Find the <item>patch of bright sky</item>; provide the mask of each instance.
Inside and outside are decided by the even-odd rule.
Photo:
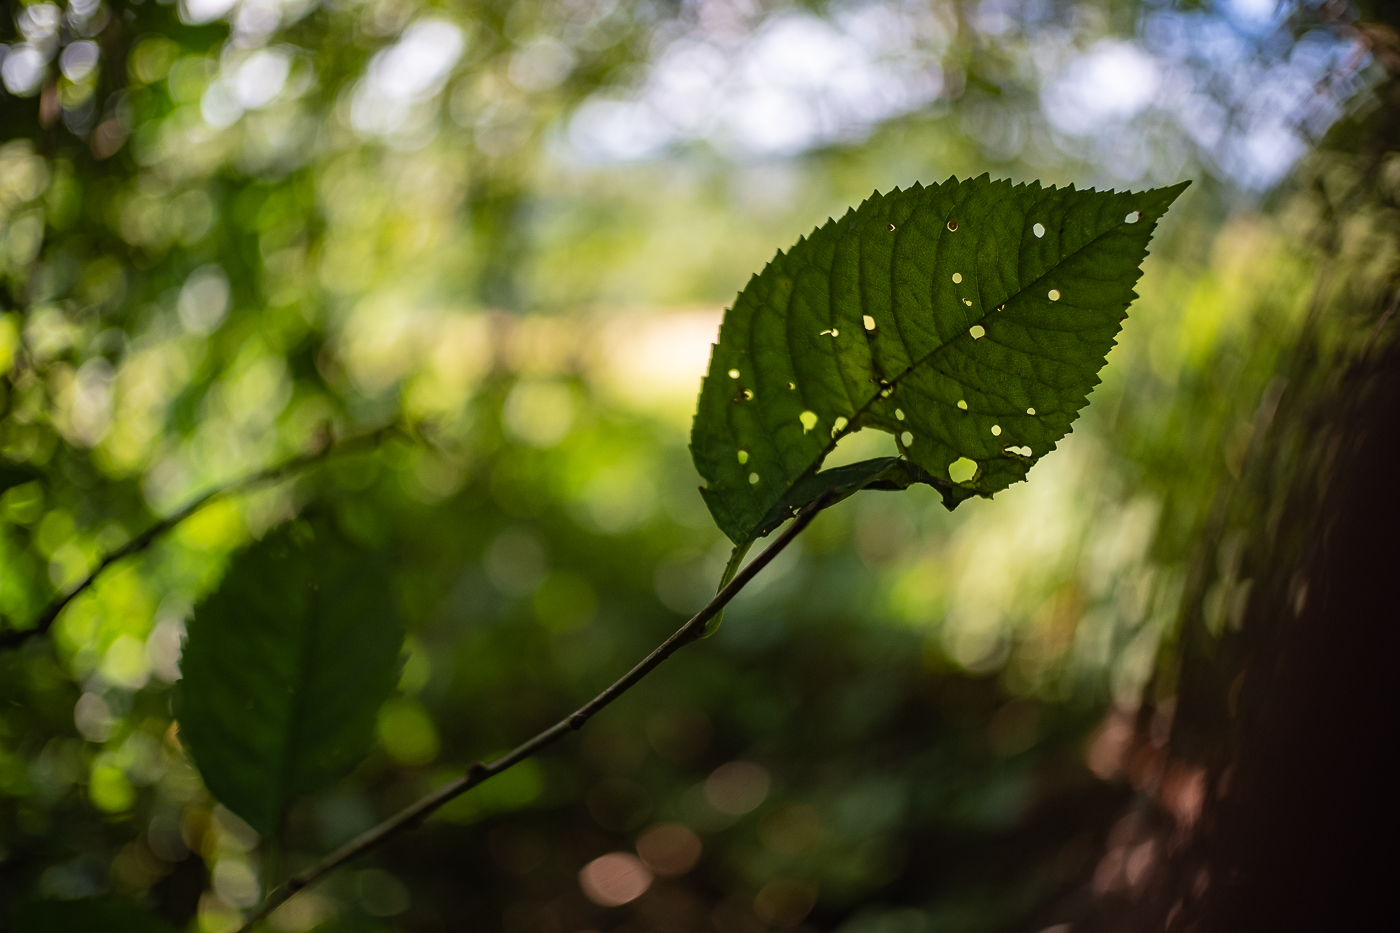
[[[589,161],[628,161],[655,157],[678,143],[701,138],[738,157],[788,155],[833,142],[860,139],[886,119],[921,108],[936,99],[942,89],[942,69],[928,67],[946,49],[948,28],[940,10],[875,3],[839,9],[829,20],[796,10],[775,13],[749,32],[716,27],[702,15],[697,25],[665,45],[653,60],[641,87],[631,94],[595,97],[580,108],[569,125],[569,139],[576,154]]]
[[[268,49],[260,49],[247,55],[237,54],[226,57],[220,76],[206,90],[201,100],[201,112],[206,122],[211,126],[218,128],[232,125],[247,111],[260,109],[273,101],[282,93],[291,70],[292,54],[288,48],[276,47]]]
[[[232,26],[231,40],[234,45],[246,48],[262,44],[279,28],[299,20],[317,5],[317,0],[179,0],[179,14],[182,21],[191,24],[203,24],[226,18]]]
[[[1156,107],[1169,114],[1218,173],[1246,189],[1265,190],[1282,179],[1316,139],[1340,116],[1347,101],[1364,86],[1366,57],[1351,39],[1318,28],[1294,42],[1270,42],[1294,6],[1266,0],[1230,0],[1219,5],[1219,13],[1160,11],[1145,18],[1141,30],[1144,46],[1169,73]]]
[[[1293,8],[1293,3],[1276,0],[1217,0],[1216,8],[1220,15],[1227,19],[1237,28],[1255,35],[1261,35],[1276,28]]]
[[[356,130],[365,134],[391,135],[403,130],[406,123],[414,118],[413,106],[431,101],[442,89],[465,48],[465,39],[459,27],[445,19],[423,18],[409,25],[395,43],[375,54],[370,62],[365,75],[356,86],[351,102],[351,122]]]
[[[1046,89],[1042,97],[1043,110],[1052,125],[1064,132],[1085,135],[1095,132],[1109,122],[1131,118],[1156,102],[1161,88],[1163,69],[1159,61],[1136,43],[1115,39],[1105,39],[1100,41],[1072,61]]]
[[[234,6],[237,0],[181,0],[179,7],[180,18],[186,23],[195,24],[209,23],[226,15]]]
[[[1166,9],[1148,13],[1141,22],[1137,41],[1103,38],[1046,78],[1041,100],[1046,121],[1064,134],[1098,137],[1106,149],[1122,149],[1124,134],[1142,135],[1150,147],[1164,145],[1163,135],[1184,136],[1217,174],[1248,190],[1264,190],[1278,183],[1340,114],[1346,101],[1360,88],[1362,62],[1352,41],[1322,30],[1312,30],[1296,42],[1270,43],[1295,6],[1276,0],[1221,0],[1213,11],[1184,12]],[[1167,116],[1171,123],[1133,120],[1140,115]],[[1349,60],[1355,62],[1350,72],[1338,66]]]
[[[1364,53],[1340,34],[1315,29],[1296,41],[1274,42],[1298,0],[1220,0],[1210,11],[1146,10],[1136,37],[1087,37],[1044,25],[1044,3],[986,0],[969,15],[969,27],[1014,49],[1018,30],[1039,77],[1041,119],[1079,156],[1086,153],[1115,179],[1131,182],[1181,169],[1179,160],[1163,168],[1159,154],[1189,146],[1219,175],[1246,189],[1267,189],[1284,176],[1363,84]],[[790,8],[764,15],[739,0],[699,0],[685,24],[657,31],[656,51],[635,88],[604,90],[583,103],[568,121],[564,156],[588,162],[623,162],[661,158],[682,144],[703,140],[737,160],[788,157],[820,146],[860,141],[882,122],[929,107],[944,93],[944,59],[956,21],[946,5],[880,0],[838,3],[826,17]],[[445,18],[421,17],[371,59],[351,98],[350,122],[361,135],[391,137],[403,145],[432,136],[433,103],[462,57],[467,42],[460,28]],[[205,102],[205,116],[213,126],[225,125],[280,94],[291,61],[272,50],[225,60],[224,73]],[[224,17],[234,24],[233,46],[252,50],[281,24],[303,15],[311,0],[182,0],[182,16],[194,23]],[[571,48],[547,37],[516,51],[510,78],[526,90],[546,90],[562,81],[576,63]],[[1022,118],[997,112],[998,124]]]
[[[1263,190],[1277,183],[1335,118],[1360,81],[1326,82],[1355,47],[1340,35],[1314,30],[1297,43],[1269,44],[1294,8],[1291,0],[1221,0],[1213,10],[1182,12],[1166,9],[1146,13],[1138,37],[1106,37],[1077,48],[1082,37],[1035,26],[1044,5],[1003,0],[986,0],[970,16],[972,27],[990,37],[1023,30],[1040,73],[1042,118],[1061,135],[1089,140],[1090,157],[1125,181],[1137,181],[1154,168],[1154,154],[1191,145],[1215,172],[1245,189]],[[943,58],[954,24],[944,8],[883,0],[837,7],[829,19],[787,9],[737,29],[732,17],[706,16],[707,7],[731,8],[727,0],[704,0],[694,23],[659,47],[636,90],[601,92],[578,108],[567,129],[571,155],[589,162],[632,161],[657,158],[687,142],[704,140],[737,159],[791,156],[822,145],[861,140],[879,123],[929,106],[943,91]]]

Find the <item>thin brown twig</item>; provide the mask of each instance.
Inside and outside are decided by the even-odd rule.
[[[701,638],[707,621],[713,617],[809,525],[818,512],[837,500],[837,490],[829,489],[797,514],[793,522],[768,547],[741,570],[709,603],[621,678],[570,715],[488,764],[476,762],[461,776],[434,791],[340,847],[272,891],[262,905],[248,918],[237,933],[246,933],[289,899],[340,865],[377,846],[396,833],[417,824],[447,802],[559,741],[564,735],[581,728],[592,716],[616,699],[683,646]]]
[[[149,527],[125,544],[103,556],[94,569],[76,586],[52,600],[34,624],[28,628],[0,631],[0,650],[16,647],[31,638],[43,635],[49,630],[62,612],[76,597],[92,586],[99,576],[114,563],[148,548],[162,536],[212,502],[261,484],[271,482],[337,454],[358,448],[377,444],[385,435],[403,431],[397,424],[321,444],[318,450],[290,458],[280,463],[210,491],[192,501],[175,513]]]

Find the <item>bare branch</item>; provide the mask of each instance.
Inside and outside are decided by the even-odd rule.
[[[151,526],[122,546],[102,557],[95,568],[72,589],[52,600],[30,628],[0,631],[0,650],[16,647],[31,638],[45,634],[65,608],[79,595],[90,587],[109,566],[133,554],[146,550],[165,534],[212,502],[262,484],[272,482],[330,457],[377,444],[385,435],[404,432],[399,426],[393,425],[368,432],[345,437],[338,441],[325,441],[314,452],[297,456],[213,490],[197,498],[175,513]]]
[[[720,612],[744,587],[809,525],[817,513],[838,499],[838,492],[832,488],[804,508],[772,544],[741,570],[709,603],[621,678],[570,715],[487,765],[477,761],[462,775],[340,847],[271,892],[264,902],[247,920],[237,933],[246,933],[296,893],[310,885],[340,865],[373,848],[400,831],[412,827],[450,800],[559,741],[565,735],[580,728],[594,715],[633,686],[676,651],[701,637],[707,621]]]

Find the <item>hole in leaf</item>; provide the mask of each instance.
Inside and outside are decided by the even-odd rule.
[[[966,411],[968,408],[967,402],[964,400],[959,400],[957,403],[957,407],[962,410]]]
[[[1061,297],[1061,292],[1057,289],[1051,289],[1048,293],[1049,300],[1054,301],[1058,301]]]
[[[912,444],[914,437],[912,433],[908,431],[906,431],[901,434],[901,441],[906,447]]]
[[[950,220],[947,224],[947,229],[950,231],[955,231],[958,229],[958,225],[956,221]]]
[[[759,474],[755,472],[756,473],[750,473],[748,479],[750,484],[757,484],[760,480]]]
[[[833,426],[833,433],[837,433],[843,430],[849,422],[845,417],[839,416],[835,420]]]
[[[863,323],[866,330],[874,330],[876,327],[875,319],[869,315],[863,315]]]
[[[999,436],[1002,432],[1002,428],[998,425],[993,425],[990,430],[993,436]]]
[[[1036,413],[1036,408],[1031,407],[1026,410],[1026,414],[1034,416]]]
[[[806,433],[814,428],[818,421],[818,417],[813,411],[803,411],[799,417],[804,429],[804,433]]]
[[[1126,215],[1124,222],[1130,224],[1136,223],[1140,220],[1141,216],[1140,212],[1134,211]]]
[[[895,410],[896,419],[901,421],[905,419],[905,415],[901,408]]]
[[[1045,235],[1046,229],[1041,223],[1035,223],[1032,228],[1034,236],[1038,238],[1042,238]]]
[[[895,434],[882,430],[850,431],[834,436],[832,448],[822,463],[823,470],[878,458],[902,456],[898,438]]]
[[[796,387],[795,383],[790,381],[788,384],[789,389],[795,391]]]
[[[824,335],[829,335],[834,337],[839,336],[839,330],[836,328],[831,328],[826,330],[819,332],[819,336]]]
[[[737,459],[740,464],[746,464],[749,458],[749,451],[741,449],[737,453]]]
[[[896,226],[892,223],[888,225],[888,231],[892,232],[896,230]]]
[[[737,369],[732,369],[728,371],[729,377],[733,379],[738,379],[740,376],[740,371]]]
[[[1021,447],[1009,447],[1005,448],[1006,451],[1020,456],[1027,457],[1032,456],[1032,449],[1028,446],[1023,446]]]
[[[968,330],[974,340],[979,339],[984,336],[986,332],[984,327],[980,325],[975,325]]]
[[[962,277],[961,273],[956,272],[952,274],[952,281],[956,284],[962,283]]]
[[[963,483],[969,481],[975,476],[978,466],[976,462],[966,457],[961,457],[949,465],[948,471],[951,480],[956,483]]]
[[[965,305],[970,307],[972,305],[972,301],[969,299],[963,299],[963,302]]]

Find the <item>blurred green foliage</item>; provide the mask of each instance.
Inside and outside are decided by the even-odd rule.
[[[1093,876],[1097,848],[1126,801],[1156,793],[1126,754],[1132,715],[1166,731],[1182,643],[1210,651],[1247,605],[1250,574],[1231,535],[1262,506],[1232,493],[1309,320],[1328,353],[1354,352],[1365,334],[1315,325],[1336,294],[1378,295],[1394,263],[1381,209],[1329,226],[1327,197],[1355,168],[1306,150],[1332,119],[1365,111],[1378,66],[1339,23],[1300,3],[1259,18],[1244,4],[1199,9],[1135,3],[916,3],[785,7],[727,2],[184,2],[7,3],[0,98],[0,616],[22,630],[109,551],[202,492],[345,433],[401,420],[417,432],[204,509],[151,549],[110,568],[40,637],[0,658],[0,902],[76,911],[139,904],[178,929],[227,933],[269,885],[400,807],[567,713],[648,650],[712,593],[729,548],[706,514],[685,446],[692,402],[723,305],[780,246],[871,191],[959,174],[1139,187],[1202,178],[1160,229],[1135,310],[1076,430],[1026,484],[948,516],[930,490],[860,497],[827,513],[739,600],[718,636],[678,657],[569,742],[462,797],[427,824],[289,902],[268,924],[275,930],[448,930],[471,925],[522,933],[627,927],[753,933],[766,927],[898,931],[1023,929],[1057,921],[1053,906]],[[291,807],[278,850],[212,798],[183,753],[170,702],[190,610],[219,585],[233,553],[309,509],[359,543],[394,555],[392,595],[408,635],[398,692],[375,714],[375,749],[344,781]],[[655,879],[623,907],[579,883],[585,865],[640,848]],[[639,842],[658,823],[687,826],[702,850],[684,872]],[[1275,92],[1258,140],[1230,121],[1243,85]],[[636,116],[641,101],[671,122],[663,140]],[[1298,157],[1315,191],[1281,180]],[[873,455],[843,442],[830,466]],[[845,111],[840,88],[866,88]]]

